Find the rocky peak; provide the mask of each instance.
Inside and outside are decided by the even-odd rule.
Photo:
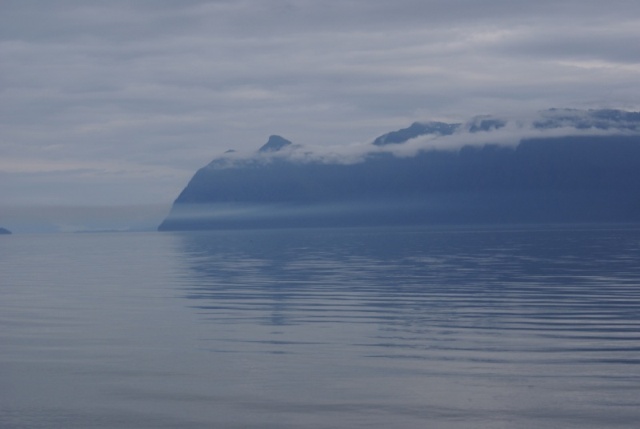
[[[267,143],[262,146],[259,150],[260,153],[275,152],[279,151],[284,148],[292,144],[292,142],[280,136],[276,135],[271,135],[268,140]]]

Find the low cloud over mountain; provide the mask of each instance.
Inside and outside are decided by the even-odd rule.
[[[297,145],[279,136],[271,136],[263,147],[254,153],[228,152],[198,171],[176,200],[169,216],[160,226],[159,230],[262,227],[388,225],[446,223],[623,222],[640,221],[640,113],[615,110],[580,110],[550,109],[529,117],[477,117],[463,123],[429,122],[415,123],[406,128],[385,134],[366,144],[313,147]]]

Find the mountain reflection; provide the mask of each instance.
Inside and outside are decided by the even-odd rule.
[[[637,284],[640,274],[636,261],[639,255],[639,230],[584,228],[465,229],[432,230],[426,229],[374,229],[278,230],[190,233],[179,234],[185,261],[194,275],[184,294],[204,316],[219,323],[251,317],[257,323],[277,325],[320,323],[374,323],[385,329],[414,330],[424,328],[458,329],[543,330],[548,334],[566,329],[583,330],[586,322],[599,322],[587,328],[593,332],[603,332],[627,319],[637,322]]]

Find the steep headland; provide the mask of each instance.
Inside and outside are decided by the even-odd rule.
[[[413,124],[409,127],[380,136],[367,145],[329,151],[311,150],[275,135],[254,154],[226,153],[198,171],[176,200],[170,213],[158,230],[190,230],[194,229],[439,224],[587,222],[640,222],[640,113],[611,110],[584,111],[552,109],[541,113],[527,121],[479,116],[465,123],[430,122]]]
[[[7,235],[12,234],[12,232],[5,228],[0,227],[0,235]]]

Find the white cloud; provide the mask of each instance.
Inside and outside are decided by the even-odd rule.
[[[214,168],[226,168],[250,160],[256,162],[269,162],[273,159],[285,159],[301,163],[312,162],[347,164],[362,162],[370,155],[388,153],[398,157],[410,157],[422,152],[434,150],[457,151],[466,146],[476,146],[493,145],[514,147],[524,140],[576,136],[640,135],[640,123],[629,123],[600,119],[596,124],[586,111],[573,111],[559,110],[534,113],[522,113],[498,118],[507,122],[495,130],[469,132],[471,124],[482,118],[474,118],[460,126],[458,130],[450,135],[426,134],[411,139],[401,144],[389,144],[377,147],[370,142],[357,142],[346,144],[299,145],[295,144],[276,152],[268,153],[259,153],[254,150],[228,153],[215,160],[211,165]],[[554,120],[554,125],[547,128],[538,127],[534,124],[546,120]],[[591,125],[576,129],[576,120],[591,121]],[[493,119],[489,116],[483,119]]]

